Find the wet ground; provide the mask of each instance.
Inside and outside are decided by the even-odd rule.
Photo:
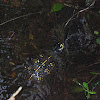
[[[69,21],[68,25],[64,26],[67,22],[79,9],[75,9],[76,5],[80,7],[86,8],[86,5],[82,7],[83,2],[76,1],[78,2],[69,1],[57,0],[53,2],[49,0],[50,1],[37,0],[34,5],[34,0],[26,1],[28,0],[2,0],[0,3],[0,14],[1,12],[0,19],[0,100],[6,100],[11,97],[12,94],[21,86],[23,87],[22,91],[16,96],[16,100],[74,100],[86,100],[86,94],[75,81],[76,80],[81,83],[83,82],[87,82],[91,91],[95,91],[96,93],[95,95],[91,95],[89,100],[99,100],[100,98],[100,56],[100,45],[96,43],[96,39],[100,37],[100,11],[99,4],[100,2],[97,0],[94,5],[91,9],[76,15]],[[67,7],[65,5],[61,11],[48,14],[50,10],[52,5],[57,2],[66,3],[73,6]],[[95,31],[99,32],[99,35],[94,34],[94,30]],[[89,72],[95,72],[92,74]]]

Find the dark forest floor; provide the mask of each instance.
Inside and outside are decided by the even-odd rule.
[[[11,97],[12,94],[21,86],[23,87],[22,91],[16,96],[16,100],[87,100],[86,95],[87,95],[81,86],[80,86],[75,82],[77,81],[81,83],[85,82],[88,84],[90,91],[94,91],[97,93],[90,96],[89,100],[100,100],[100,20],[100,1],[98,0],[92,1],[94,0],[86,0],[86,3],[82,0],[76,0],[78,1],[70,0],[53,0],[55,1],[49,0],[1,0],[0,3],[0,100],[6,100]],[[41,69],[44,75],[42,80],[40,82],[36,81],[34,77],[30,78],[33,72],[34,68],[38,68],[43,65]],[[59,11],[48,14],[50,11],[52,6],[57,3],[63,3],[63,8]],[[50,68],[50,73],[44,71],[48,66],[54,66]],[[37,60],[38,59],[42,62],[36,63]],[[59,47],[64,45],[64,48]],[[91,7],[89,6],[93,3]]]

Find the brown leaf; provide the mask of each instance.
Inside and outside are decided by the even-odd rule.
[[[13,78],[16,76],[16,72],[13,72],[9,75]]]

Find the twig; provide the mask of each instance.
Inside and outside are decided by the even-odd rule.
[[[97,75],[96,75],[86,84],[89,84],[93,79],[97,77]]]
[[[15,96],[19,94],[19,93],[22,89],[21,85],[18,89],[8,100],[14,100]]]
[[[76,13],[71,17],[69,19],[65,24],[66,27],[70,21],[78,14],[87,10],[92,6],[95,4],[95,0],[94,0],[90,6],[86,8],[81,10]]]
[[[4,22],[0,24],[0,26],[1,26],[8,23],[17,19],[18,19],[29,16],[30,15],[35,13],[28,13],[28,14],[17,17]]]
[[[94,63],[87,66],[88,68],[94,65],[99,64],[100,64],[100,60],[99,62]]]
[[[78,7],[76,6],[71,5],[64,3],[64,7],[65,6],[78,9]]]

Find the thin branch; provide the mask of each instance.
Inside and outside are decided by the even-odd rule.
[[[29,16],[30,15],[35,14],[33,13],[28,13],[28,14],[17,17],[4,22],[0,24],[0,26],[1,26],[8,23],[17,19],[18,19]]]
[[[87,84],[88,84],[98,76],[96,75],[90,80],[89,81]]]
[[[71,17],[69,18],[67,22],[66,22],[64,26],[67,26],[70,21],[78,14],[87,10],[95,4],[95,0],[94,0],[90,6],[86,8],[81,10],[76,13]]]

